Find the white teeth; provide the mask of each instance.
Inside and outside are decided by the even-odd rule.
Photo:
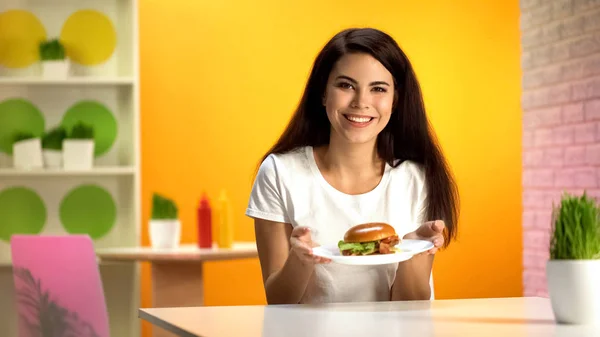
[[[368,122],[372,119],[369,117],[359,117],[351,116],[347,116],[345,117],[351,121],[355,122],[364,123]]]

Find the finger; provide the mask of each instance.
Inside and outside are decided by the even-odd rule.
[[[295,235],[296,238],[301,241],[306,243],[310,243],[312,242],[311,233],[311,229],[307,227],[302,227],[304,228],[299,229]]]
[[[312,253],[312,248],[305,243],[297,239],[295,239],[292,244],[293,244],[293,248],[298,252],[302,254],[311,255]]]
[[[313,256],[313,253],[312,248],[309,247],[305,245],[301,245],[300,248],[301,253],[305,254],[309,256]]]
[[[438,249],[436,248],[432,248],[428,250],[417,254],[414,256],[424,256],[433,255],[437,253]]]
[[[445,225],[444,221],[440,220],[435,220],[432,225],[432,229],[436,232],[438,233],[442,233],[445,227]]]
[[[417,256],[425,256],[434,255],[436,253],[437,249],[433,248],[432,249],[422,252],[416,255]]]
[[[331,260],[322,257],[316,256],[314,258],[314,262],[317,263],[329,263],[330,261]]]
[[[416,231],[417,234],[422,238],[430,238],[435,235],[438,234],[435,230],[434,227],[434,221],[428,221],[423,223]]]
[[[425,227],[431,230],[431,231],[436,233],[440,233],[444,230],[445,226],[445,225],[444,221],[440,220],[437,220],[433,221],[428,221],[424,223],[427,226]]]
[[[310,228],[308,227],[302,226],[298,226],[297,228],[296,226],[292,232],[292,237],[301,237],[305,235],[310,232]]]

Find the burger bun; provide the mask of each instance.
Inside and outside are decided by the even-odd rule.
[[[386,223],[374,222],[372,223],[366,223],[357,225],[352,227],[347,230],[344,236],[344,242],[351,243],[358,243],[374,241],[378,241],[396,235],[395,229],[390,225]]]

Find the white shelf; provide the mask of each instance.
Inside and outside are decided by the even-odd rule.
[[[93,240],[97,251],[114,247],[136,247],[141,245],[141,187],[139,42],[138,19],[138,0],[62,0],[56,1],[34,0],[0,0],[0,12],[16,9],[26,10],[37,17],[46,31],[47,37],[59,37],[63,26],[73,13],[80,10],[97,11],[110,20],[116,34],[116,47],[108,59],[88,66],[72,65],[75,75],[62,79],[46,79],[40,76],[42,70],[38,63],[22,69],[5,69],[0,64],[0,102],[9,99],[21,99],[34,106],[38,111],[33,116],[41,115],[44,130],[60,125],[69,110],[78,103],[89,101],[99,104],[109,112],[116,123],[116,129],[110,128],[100,132],[103,136],[105,150],[94,158],[94,167],[90,170],[39,169],[35,170],[13,169],[11,155],[0,151],[0,193],[12,187],[17,187],[35,193],[44,206],[45,220],[40,235],[57,235],[69,233],[61,218],[61,204],[70,193],[84,186],[93,186],[98,193],[109,196],[116,207],[116,217],[109,232]],[[110,324],[110,336],[140,337],[140,324],[136,313],[140,305],[140,267],[138,263],[126,262],[99,261]],[[14,295],[9,242],[0,239],[0,297],[10,297]],[[14,301],[0,301],[0,312],[9,314],[5,317],[0,316],[1,337],[17,337],[17,320],[10,314],[18,312]],[[102,124],[109,120],[105,117],[95,117],[79,112],[81,118],[89,118],[89,122]],[[88,206],[94,203],[94,195],[81,199]],[[25,205],[19,212],[28,212],[29,208]],[[19,119],[15,117],[14,129]]]
[[[62,80],[46,79],[35,77],[0,77],[0,85],[58,85],[69,86],[73,85],[94,86],[117,85],[133,85],[135,82],[133,78],[129,77],[75,77],[67,78]]]
[[[48,169],[26,170],[22,170],[10,168],[0,168],[0,177],[25,176],[109,176],[128,175],[132,175],[136,172],[134,167],[96,167],[90,170],[80,170]]]

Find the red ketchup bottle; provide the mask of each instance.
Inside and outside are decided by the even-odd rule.
[[[197,210],[198,240],[198,244],[199,248],[212,248],[212,214],[210,203],[206,193],[203,193],[200,203]]]

